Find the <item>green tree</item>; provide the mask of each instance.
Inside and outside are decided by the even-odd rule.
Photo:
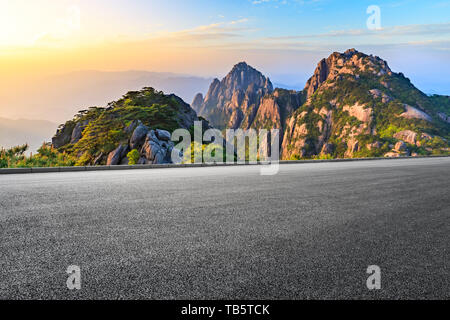
[[[138,163],[140,156],[138,150],[134,149],[128,153],[127,156],[127,157],[129,161],[129,165],[134,165]]]

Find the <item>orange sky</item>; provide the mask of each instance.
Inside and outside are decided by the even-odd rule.
[[[367,4],[362,2],[347,4],[334,0],[297,1],[283,0],[258,1],[172,0],[0,0],[0,101],[8,101],[8,105],[0,102],[0,116],[21,116],[14,112],[14,95],[21,92],[23,84],[43,83],[46,76],[85,70],[112,71],[140,70],[178,73],[209,77],[222,77],[238,62],[245,61],[279,83],[301,88],[312,73],[318,61],[335,51],[343,51],[354,47],[363,52],[380,56],[388,61],[394,70],[404,72],[418,87],[426,92],[450,93],[450,84],[447,76],[450,72],[450,33],[449,8],[435,1],[400,4],[396,1],[382,1],[382,29],[375,31],[366,29]]]

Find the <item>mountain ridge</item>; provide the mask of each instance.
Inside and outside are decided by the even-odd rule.
[[[53,122],[45,120],[21,119],[11,119],[3,117],[0,117],[0,148],[8,148],[26,143],[29,145],[28,151],[35,153],[42,144],[54,132],[58,125]]]
[[[244,62],[237,63],[222,80],[214,78],[206,95],[200,94],[195,95],[191,106],[174,94],[167,95],[150,87],[137,91],[130,91],[120,99],[110,103],[105,107],[92,107],[81,111],[58,128],[51,145],[47,144],[41,148],[42,153],[34,158],[23,158],[20,147],[15,149],[18,153],[14,161],[2,159],[2,165],[13,163],[20,165],[46,164],[75,165],[168,163],[174,146],[169,134],[175,129],[184,128],[192,131],[194,121],[203,121],[204,127],[210,128],[209,122],[217,129],[280,129],[280,155],[283,160],[370,157],[393,157],[427,155],[450,155],[450,97],[436,95],[428,96],[414,86],[404,74],[393,72],[386,61],[378,57],[350,49],[343,53],[335,52],[320,61],[303,89],[299,91],[275,88],[268,77]],[[2,157],[9,153],[2,152]]]
[[[208,91],[201,104],[197,101],[193,103],[194,109],[201,116],[208,119],[212,126],[222,129],[228,127],[236,129],[243,125],[250,126],[252,121],[261,102],[261,98],[267,94],[273,92],[273,86],[270,80],[245,62],[239,62],[232,69],[222,80],[214,79],[210,86]]]
[[[281,129],[281,155],[283,159],[352,157],[359,156],[393,156],[447,153],[450,139],[450,98],[445,96],[428,96],[415,87],[403,73],[396,73],[391,70],[387,62],[379,57],[365,54],[354,49],[348,49],[344,53],[334,52],[319,62],[313,74],[307,82],[303,90],[299,91],[276,88],[264,93],[250,109],[237,98],[239,91],[233,83],[227,87],[237,70],[256,70],[250,67],[242,68],[243,63],[238,63],[222,81],[215,79],[209,88],[208,112],[204,112],[206,98],[201,105],[197,96],[193,104],[201,115],[221,129],[228,128]],[[411,137],[413,131],[416,140],[402,141],[401,137]],[[267,79],[264,75],[258,71],[259,79]],[[230,92],[235,95],[230,99]],[[228,95],[220,94],[227,91]]]

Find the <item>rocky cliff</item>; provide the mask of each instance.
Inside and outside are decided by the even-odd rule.
[[[308,100],[290,116],[284,135],[282,147],[282,158],[287,159],[312,158],[316,157],[323,158],[365,157],[378,156],[397,157],[407,155],[445,154],[449,152],[450,127],[441,114],[449,114],[450,110],[421,92],[401,73],[394,73],[385,60],[350,49],[343,53],[334,53],[319,63],[313,75],[308,81],[303,92]]]
[[[243,62],[236,65],[223,80],[214,79],[205,97],[198,93],[191,106],[218,129],[232,128],[280,129],[281,159],[371,157],[398,157],[408,155],[450,154],[450,96],[427,96],[419,90],[401,73],[392,72],[386,60],[351,49],[343,53],[335,53],[320,61],[314,73],[303,90],[299,92],[273,88],[270,80],[258,71]],[[53,147],[75,159],[77,165],[116,164],[129,164],[129,153],[133,152],[133,163],[165,163],[170,161],[170,154],[174,147],[170,141],[170,132],[178,128],[191,129],[194,121],[199,120],[195,111],[176,95],[166,95],[151,88],[145,88],[140,91],[131,92],[104,108],[93,107],[82,111],[59,128],[52,141]],[[209,129],[209,124],[205,122],[204,127]]]
[[[198,118],[196,112],[180,98],[174,95],[166,95],[151,88],[145,88],[140,91],[129,92],[119,100],[111,103],[105,108],[94,107],[81,111],[71,120],[60,126],[52,141],[52,146],[61,152],[69,154],[77,159],[77,165],[95,165],[104,164],[111,165],[128,164],[130,160],[127,155],[134,150],[134,157],[133,162],[140,164],[146,164],[150,163],[157,164],[167,163],[171,161],[170,156],[174,146],[170,140],[171,132],[176,129],[181,128],[190,129]]]
[[[200,101],[199,94],[194,101],[193,108],[197,111],[199,115],[209,120],[212,126],[222,129],[227,128],[232,128],[249,127],[252,123],[257,113],[263,97],[268,94],[272,93],[273,87],[269,79],[243,61],[233,67],[232,71],[224,78],[220,82],[217,78],[213,81],[203,101]]]
[[[238,64],[222,81],[214,80],[205,98],[197,96],[193,103],[194,108],[204,117],[218,128],[246,128],[265,129],[277,128],[282,130],[281,138],[282,146],[281,155],[283,159],[318,158],[331,158],[444,154],[449,153],[450,127],[450,98],[442,96],[427,96],[419,90],[401,73],[393,72],[386,61],[378,57],[361,53],[353,48],[343,53],[336,52],[319,62],[315,71],[303,90],[299,92],[277,89],[273,90],[270,81],[262,74],[244,63]]]

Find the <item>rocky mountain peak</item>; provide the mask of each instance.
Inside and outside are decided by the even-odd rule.
[[[198,93],[194,98],[192,103],[191,105],[192,109],[194,109],[197,113],[201,107],[202,103],[203,105],[204,98],[202,93]]]
[[[248,68],[254,69],[248,65],[245,61],[243,61],[238,63],[233,67],[232,72],[236,70],[241,70],[250,69]]]
[[[245,62],[240,62],[234,66],[230,72],[220,81],[218,79],[214,79],[201,105],[196,105],[192,107],[202,116],[211,120],[212,125],[219,128],[232,127],[240,127],[243,122],[250,123],[255,115],[261,101],[262,97],[273,92],[273,86],[269,78],[265,77],[262,73],[249,65]],[[246,117],[250,117],[250,119],[243,119]]]
[[[346,50],[344,54],[345,56],[349,57],[353,56],[353,55],[358,53],[358,52],[355,48],[351,48],[351,49]]]
[[[223,79],[221,83],[227,86],[228,92],[232,93],[230,92],[237,90],[241,90],[245,92],[251,86],[254,90],[263,89],[269,93],[273,92],[273,86],[269,79],[264,76],[261,72],[250,66],[245,62],[240,62],[234,66],[229,74]]]
[[[335,52],[326,59],[322,59],[319,63],[312,77],[308,81],[305,87],[308,98],[317,91],[322,84],[328,81],[333,81],[340,78],[343,74],[349,74],[358,77],[361,73],[368,72],[379,77],[387,74],[391,75],[392,72],[387,63],[387,62],[378,57],[362,53],[353,48],[354,49],[349,49],[343,53]]]

